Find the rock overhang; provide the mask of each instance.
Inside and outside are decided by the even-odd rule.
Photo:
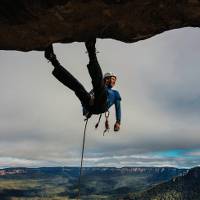
[[[148,38],[168,30],[185,27],[200,27],[200,0],[112,0],[29,0],[2,0],[0,4],[0,50],[17,50],[21,51],[44,50],[49,44],[57,42],[61,43],[80,42],[84,42],[93,37],[100,38],[109,38],[119,40],[123,42],[134,42]]]

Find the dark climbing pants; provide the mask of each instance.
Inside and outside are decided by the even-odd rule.
[[[63,67],[60,64],[56,59],[52,61],[52,65],[55,67],[52,73],[59,81],[69,88],[74,91],[76,95],[79,99],[84,107],[93,114],[97,114],[105,112],[107,107],[106,104],[107,98],[107,94],[104,83],[103,78],[102,71],[100,67],[96,57],[94,59],[90,59],[90,61],[88,65],[87,64],[88,71],[92,80],[93,89],[94,95],[94,100],[92,100],[90,93],[88,93],[80,82],[68,71]]]

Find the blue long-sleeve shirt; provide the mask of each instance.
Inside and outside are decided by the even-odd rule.
[[[121,97],[118,91],[116,90],[111,89],[113,88],[107,87],[106,86],[107,98],[106,107],[107,111],[112,105],[115,105],[115,109],[116,121],[120,123],[121,121],[121,105],[120,100],[121,102]],[[83,115],[87,115],[87,113],[89,113],[87,109],[83,106]],[[94,96],[93,91],[93,90],[89,93]]]
[[[107,93],[107,109],[108,109],[113,105],[115,105],[115,111],[116,117],[116,121],[120,122],[121,120],[121,105],[120,100],[121,102],[121,97],[118,91],[116,90],[111,89],[113,88],[106,87]]]

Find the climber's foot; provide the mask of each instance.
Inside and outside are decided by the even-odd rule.
[[[54,55],[53,46],[51,45],[45,49],[45,53],[44,54],[45,58],[49,60],[50,61],[54,60],[56,57],[55,53]]]

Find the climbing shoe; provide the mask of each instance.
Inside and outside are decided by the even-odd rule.
[[[51,45],[45,49],[45,53],[44,54],[45,58],[49,60],[50,61],[52,61],[56,59],[56,56],[53,51],[53,46]]]

